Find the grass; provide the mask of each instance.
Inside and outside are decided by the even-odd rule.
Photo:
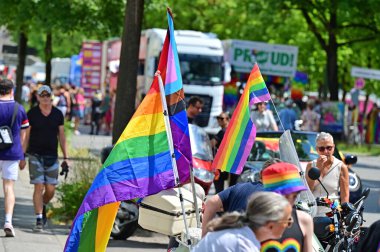
[[[379,156],[380,154],[380,145],[369,145],[365,144],[359,145],[350,145],[346,143],[340,142],[337,145],[339,150],[346,154],[357,154],[371,156]]]

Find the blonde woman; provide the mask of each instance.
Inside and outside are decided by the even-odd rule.
[[[292,209],[287,199],[277,193],[269,192],[259,192],[250,197],[245,213],[234,212],[226,214],[220,218],[215,219],[208,224],[209,231],[205,237],[194,247],[193,252],[204,251],[212,252],[237,251],[248,251],[259,252],[261,247],[260,243],[269,239],[280,239],[286,228],[291,227],[293,223],[291,215]]]

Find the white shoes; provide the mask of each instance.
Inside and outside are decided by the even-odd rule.
[[[5,223],[4,227],[5,237],[15,237],[15,234],[13,226],[9,223],[7,223],[9,222]]]

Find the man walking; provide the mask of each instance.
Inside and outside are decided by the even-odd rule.
[[[58,140],[64,157],[64,162],[67,162],[68,154],[67,156],[66,141],[64,131],[64,117],[60,110],[52,105],[51,94],[51,90],[49,86],[44,85],[39,88],[37,92],[37,97],[39,105],[32,108],[28,113],[30,125],[26,135],[26,142],[28,145],[27,151],[29,158],[29,163],[30,183],[34,185],[33,201],[36,217],[36,224],[34,231],[42,231],[47,220],[46,215],[46,206],[54,196],[56,186],[58,182],[59,163],[58,160]]]
[[[21,105],[14,101],[14,86],[12,80],[5,79],[0,81],[0,126],[10,126],[13,139],[13,144],[9,147],[0,148],[0,172],[2,173],[4,196],[5,218],[4,231],[6,237],[14,237],[15,235],[14,229],[12,225],[12,216],[15,203],[14,184],[18,177],[18,168],[20,167],[21,170],[25,168],[24,152],[22,148],[22,143],[25,139],[26,129],[29,125],[25,110]],[[8,132],[1,131],[2,136]]]

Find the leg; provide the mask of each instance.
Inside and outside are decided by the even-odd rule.
[[[55,192],[55,185],[50,184],[46,184],[45,186],[45,190],[43,194],[43,204],[45,205],[49,203],[50,201],[54,196]]]
[[[36,216],[38,214],[42,214],[43,207],[43,203],[44,189],[45,188],[44,184],[36,184],[34,185],[33,202]]]
[[[15,202],[14,185],[14,181],[12,180],[7,179],[3,179],[4,198],[5,206],[5,215],[9,215],[12,216],[13,214],[13,213]]]

